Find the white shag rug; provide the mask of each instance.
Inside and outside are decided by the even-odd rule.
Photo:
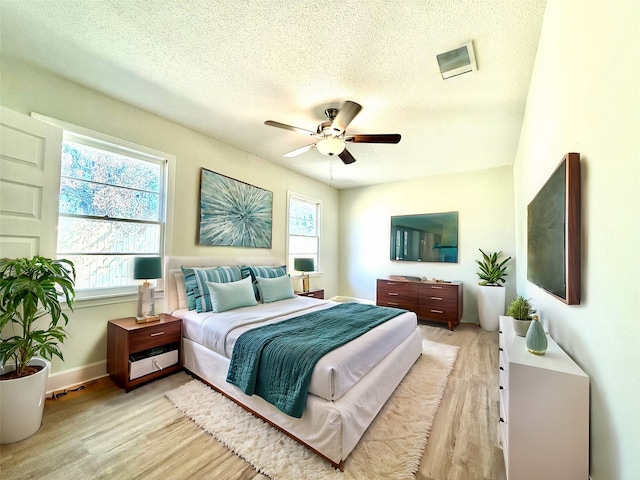
[[[413,479],[418,469],[428,436],[450,375],[457,357],[459,347],[423,340],[423,353],[384,406],[355,448],[344,463],[344,472],[337,471],[325,460],[273,427],[245,410],[198,380],[194,380],[165,394],[176,407],[231,450],[254,466],[256,470],[276,480],[334,479],[339,480],[362,479],[372,480]]]

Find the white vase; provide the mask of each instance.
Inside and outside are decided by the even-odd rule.
[[[41,425],[46,395],[46,387],[51,363],[41,358],[34,358],[27,364],[43,366],[41,370],[35,374],[15,379],[0,381],[0,444],[14,443],[27,438],[37,432]],[[0,375],[15,370],[15,365],[11,364],[0,367]]]
[[[490,331],[497,331],[499,326],[499,316],[504,315],[505,307],[505,288],[501,286],[492,286],[478,285],[478,310],[480,325],[483,330]]]

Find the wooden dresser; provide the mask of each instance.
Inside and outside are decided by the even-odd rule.
[[[406,309],[415,312],[419,319],[447,323],[450,330],[459,324],[463,309],[463,295],[461,282],[444,283],[425,281],[399,281],[387,279],[377,279],[377,285],[376,304],[380,306],[386,306]]]

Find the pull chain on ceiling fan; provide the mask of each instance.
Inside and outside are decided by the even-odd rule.
[[[315,142],[284,154],[285,157],[294,157],[311,150],[315,148],[321,153],[328,156],[339,156],[345,164],[355,163],[355,159],[346,148],[346,143],[378,143],[397,144],[401,138],[401,134],[347,134],[346,129],[362,108],[359,104],[346,100],[341,109],[329,108],[325,110],[327,120],[317,126],[316,132],[270,120],[264,121],[265,125],[293,131],[317,138]]]

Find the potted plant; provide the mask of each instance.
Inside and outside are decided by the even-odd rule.
[[[514,329],[516,334],[520,336],[526,336],[528,330],[532,320],[533,320],[533,315],[536,311],[531,304],[530,299],[526,299],[521,296],[517,296],[510,304],[507,310],[506,315],[513,318]]]
[[[68,316],[62,309],[62,300],[72,310],[75,294],[75,269],[72,262],[64,259],[56,260],[40,256],[30,258],[0,259],[0,332],[2,336],[0,346],[0,421],[1,425],[0,444],[17,442],[32,435],[40,428],[51,357],[56,356],[63,359],[59,346],[67,336],[61,322],[68,323]]]
[[[491,331],[497,331],[499,324],[499,316],[503,314],[505,303],[505,290],[501,284],[505,282],[507,263],[511,257],[501,260],[502,252],[486,253],[480,249],[482,256],[482,260],[475,260],[479,267],[477,274],[480,280],[478,290],[478,310],[480,325],[484,330]]]

